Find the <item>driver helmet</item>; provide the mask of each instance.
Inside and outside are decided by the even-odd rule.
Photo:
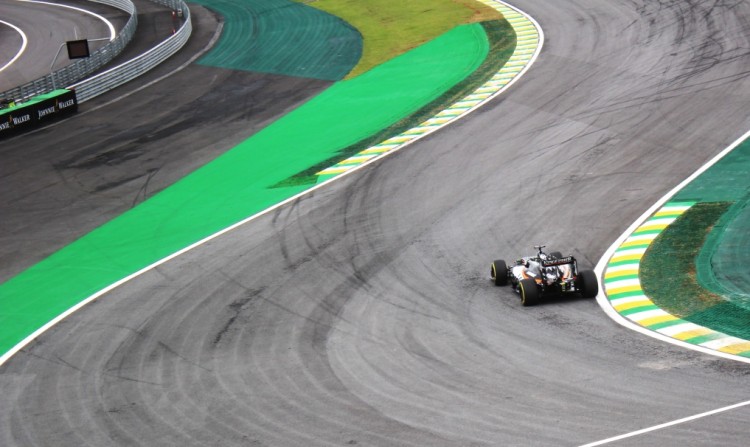
[[[540,253],[539,257],[541,261],[542,260],[547,260],[547,255],[544,253]]]

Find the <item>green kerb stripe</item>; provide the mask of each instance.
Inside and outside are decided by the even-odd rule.
[[[651,234],[656,235],[660,234],[662,230],[658,230],[650,229],[651,230],[647,230],[635,231],[632,235],[636,236],[643,235]]]
[[[699,344],[718,339],[726,337],[726,335],[714,332],[711,333],[694,337],[684,340],[685,341],[692,344]]]
[[[616,249],[613,256],[615,256],[623,254],[630,251],[637,251],[643,248],[644,247],[618,247],[620,248]],[[638,254],[634,252],[633,254]]]
[[[638,313],[651,310],[655,310],[660,309],[658,306],[654,305],[648,305],[644,306],[641,306],[621,311],[620,313],[623,315],[629,315]]]
[[[658,215],[655,215],[654,218],[659,218],[674,217],[678,217],[683,214],[685,210],[677,210],[669,212],[662,211],[658,212]]]
[[[686,323],[686,321],[681,319],[674,319],[676,320],[671,320],[657,323],[650,325],[647,326],[649,329],[656,330],[680,324]]]
[[[642,243],[640,243],[636,245],[629,245],[626,247],[622,247],[617,251],[624,250],[647,248],[651,245],[651,241],[645,241]]]
[[[635,291],[621,292],[620,293],[610,294],[608,293],[607,295],[610,301],[616,299],[643,295],[643,293],[640,289]]]
[[[624,261],[620,261],[612,262],[608,263],[607,266],[609,268],[623,266],[627,265],[631,265],[637,268],[639,264],[637,261],[631,260],[622,260]]]

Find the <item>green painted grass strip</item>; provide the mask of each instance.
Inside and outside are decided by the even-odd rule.
[[[217,11],[223,16],[225,24],[220,40],[198,63],[215,67],[312,78],[333,81],[343,79],[359,61],[363,51],[363,39],[359,32],[340,18],[306,5],[289,0],[196,0],[196,2]]]
[[[750,340],[750,311],[730,301],[723,301],[703,309],[685,316],[684,318],[698,325],[713,329],[732,336],[746,340]]]

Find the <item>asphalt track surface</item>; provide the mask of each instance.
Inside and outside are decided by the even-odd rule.
[[[659,197],[747,130],[749,5],[742,2],[630,1],[562,1],[541,3],[518,0],[516,4],[541,22],[547,40],[540,58],[524,78],[500,98],[462,122],[182,256],[122,286],[55,327],[0,369],[0,445],[580,445],[748,400],[748,366],[674,347],[626,330],[609,320],[593,300],[573,300],[523,308],[510,290],[494,288],[487,279],[490,259],[515,258],[537,242],[571,253],[592,267],[616,237]],[[157,118],[117,134],[117,145],[139,147],[148,127],[182,129],[159,141],[166,165],[157,172],[177,170],[165,149],[182,144],[177,136],[209,142],[217,152],[234,138],[220,119],[182,128],[186,110],[212,104],[198,99],[214,90],[246,80],[233,72],[217,83],[205,83],[207,73],[188,68],[178,74],[189,78],[138,94],[70,121],[69,132],[90,133],[125,113],[146,109],[164,91],[181,85],[184,104],[166,107]],[[747,406],[613,443],[618,446],[652,445],[671,446],[745,445],[750,410]],[[50,249],[57,228],[80,232],[78,213],[62,214],[51,188],[30,188],[29,209],[3,196],[2,205],[33,226],[23,233]],[[131,201],[80,187],[78,199],[89,204],[88,215],[100,220]],[[57,152],[36,134],[22,139],[33,155],[16,162],[42,165]],[[55,183],[61,175],[41,171],[34,177],[0,177],[13,191],[25,181]],[[106,173],[125,177],[126,170],[147,170],[146,155],[126,165],[112,163]],[[254,102],[275,93],[299,80],[284,79],[273,93],[255,89]],[[57,225],[40,227],[36,222],[54,216]],[[240,128],[242,113],[224,120]],[[84,164],[79,175],[96,177]]]
[[[43,3],[23,2],[12,0],[0,0],[2,11],[1,19],[18,27],[25,33],[28,39],[28,46],[20,58],[0,74],[0,91],[5,91],[49,74],[51,67],[58,69],[70,63],[65,48],[60,51],[60,45],[67,41],[86,38],[91,39],[110,37],[109,27],[102,20],[84,12],[63,7]],[[85,9],[99,15],[109,21],[119,31],[127,21],[128,16],[125,12],[105,5],[80,1],[78,2],[65,2],[61,4]],[[17,32],[4,24],[0,24],[0,35],[2,42],[0,53],[0,68],[16,55],[21,46],[21,37]],[[108,42],[99,40],[90,42],[90,51],[94,51]]]
[[[201,7],[194,7],[193,34],[185,49],[137,81],[83,104],[77,117],[29,134],[3,141],[1,148],[3,162],[0,166],[0,178],[6,187],[0,188],[0,201],[3,217],[0,228],[4,241],[0,250],[0,281],[5,281],[59,249],[125,211],[221,154],[299,104],[328,87],[331,82],[213,68],[195,64],[144,90],[141,94],[118,101],[114,107],[106,105],[133,90],[167,75],[207,48],[220,24],[215,16]],[[147,30],[158,30],[133,39],[141,49],[127,47],[123,56],[145,51],[163,39],[163,30],[172,26],[159,20],[161,11],[153,11],[157,18],[147,21],[139,17],[139,24]]]

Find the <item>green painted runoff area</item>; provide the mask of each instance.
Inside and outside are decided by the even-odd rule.
[[[201,239],[263,210],[309,187],[305,185],[271,188],[283,180],[410,115],[464,80],[482,64],[488,53],[488,40],[481,24],[460,26],[413,50],[389,61],[353,79],[339,82],[248,140],[129,211],[100,227],[0,286],[0,352],[5,352],[43,325],[87,297],[125,277]]]
[[[709,235],[707,242],[700,254],[697,261],[699,282],[706,288],[729,298],[733,303],[750,311],[750,208],[747,204],[750,200],[750,195],[746,195],[733,204],[714,229]],[[744,323],[750,328],[750,318]]]
[[[746,175],[750,170],[750,140],[746,140],[673,197],[673,201],[698,201],[695,205],[664,231],[649,249],[643,259],[642,280],[644,291],[656,304],[688,321],[744,339],[750,339],[750,227],[750,178]],[[674,265],[675,257],[685,256],[684,253],[691,253],[687,263]],[[681,278],[682,282],[670,287],[657,286],[667,284],[671,277]]]
[[[314,8],[289,0],[195,0],[200,4],[216,11],[223,16],[225,24],[221,37],[211,51],[199,60],[199,64],[223,68],[337,81],[344,78],[358,62],[362,53],[363,41],[359,32],[340,18]]]

